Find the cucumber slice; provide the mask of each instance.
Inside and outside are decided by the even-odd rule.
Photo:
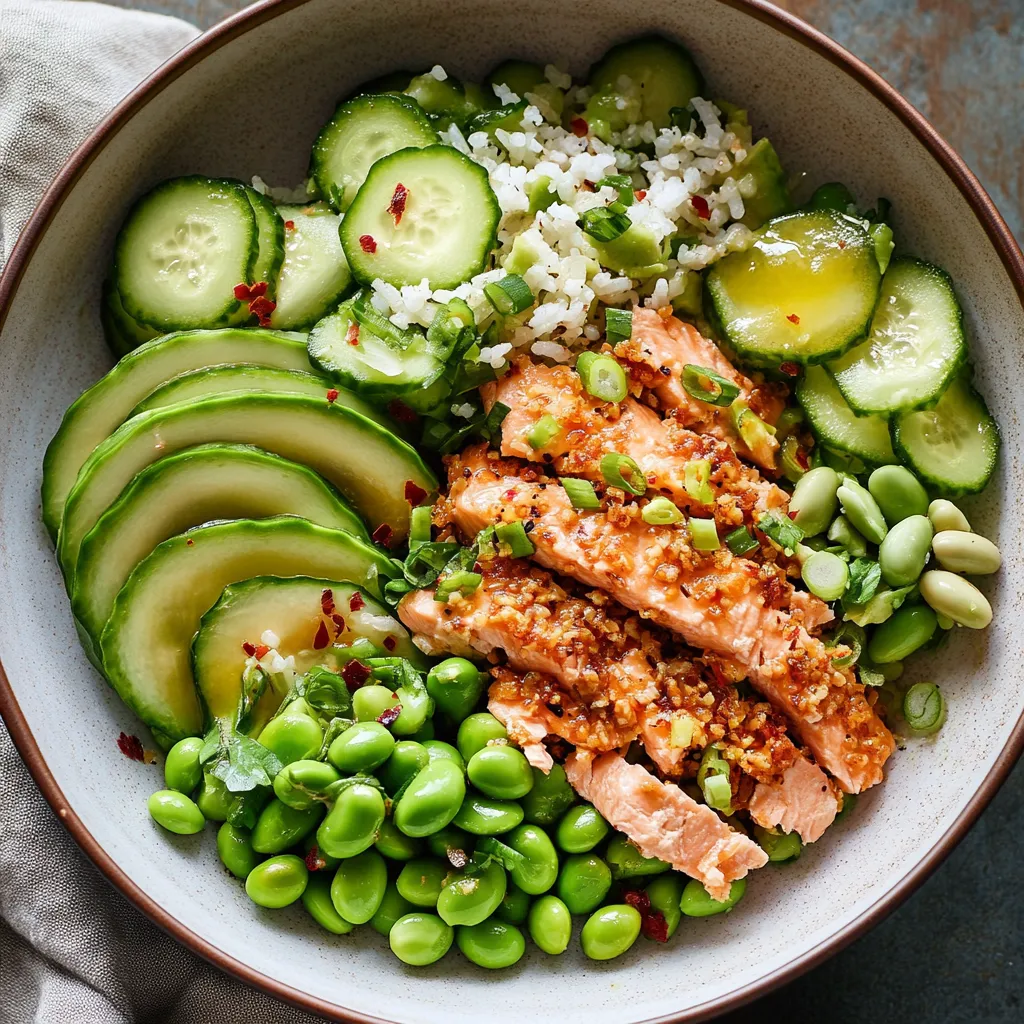
[[[409,481],[429,494],[437,489],[437,482],[416,452],[386,429],[352,411],[315,398],[293,394],[238,393],[209,398],[195,403],[172,406],[129,419],[98,447],[84,465],[66,503],[58,541],[58,555],[67,580],[71,583],[82,539],[137,473],[164,456],[194,445],[217,442],[253,445],[315,469],[347,498],[374,529],[385,522],[391,529],[391,541],[399,544],[407,535],[410,507],[404,492]]]
[[[321,527],[297,518],[286,517],[259,521],[243,520],[207,525],[163,542],[137,566],[120,592],[99,643],[106,675],[119,695],[151,729],[156,740],[167,747],[178,739],[203,732],[204,718],[192,675],[189,649],[203,617],[229,585],[258,576],[325,576],[362,582],[374,574],[388,575],[391,561],[383,553],[344,532]]]
[[[162,458],[139,473],[84,538],[76,567],[72,603],[77,620],[91,637],[98,638],[120,589],[137,564],[161,542],[188,529],[215,520],[268,518],[291,514],[329,528],[343,530],[368,541],[363,522],[325,481],[309,468],[255,448],[237,445],[202,445]]]
[[[243,184],[193,176],[166,180],[134,204],[116,240],[113,277],[126,312],[135,319],[166,331],[221,326],[240,311],[240,304],[233,294],[236,284],[252,282],[252,271],[260,249],[256,218]]]
[[[883,279],[879,300],[867,339],[829,366],[848,403],[858,411],[887,415],[924,406],[938,399],[967,358],[967,347],[963,330],[962,313],[948,275],[939,268],[913,258],[902,257],[892,262]]]
[[[378,399],[391,398],[428,388],[444,372],[445,364],[428,351],[425,335],[421,335],[405,350],[392,346],[365,327],[359,327],[349,302],[343,304],[336,313],[320,321],[311,331],[308,343],[309,358],[313,363],[344,386],[361,395]]]
[[[312,150],[310,172],[321,192],[337,210],[344,211],[348,209],[366,178],[371,167],[382,158],[405,148],[429,146],[438,142],[439,136],[424,111],[410,98],[392,94],[358,95],[342,104],[318,136]]]
[[[898,453],[917,474],[941,495],[952,497],[980,492],[986,485],[995,470],[1000,444],[998,429],[984,402],[963,375],[954,380],[933,408],[907,412],[894,419],[894,444]]]
[[[760,228],[767,220],[789,213],[793,209],[786,183],[786,176],[775,150],[767,138],[761,138],[749,149],[745,158],[734,167],[730,174],[736,181],[743,199],[745,211],[741,222],[753,230]]]
[[[285,255],[284,243],[285,239],[284,226],[271,199],[253,188],[246,186],[246,194],[254,211],[258,234],[258,253],[252,269],[252,283],[265,281],[268,285],[267,295],[271,300],[275,297],[278,277]]]
[[[120,358],[139,346],[159,335],[157,329],[137,322],[124,311],[117,289],[110,280],[105,280],[102,286],[100,318],[106,340],[115,357]]]
[[[782,362],[819,363],[841,354],[864,336],[876,304],[881,277],[870,236],[859,223],[829,209],[794,213],[770,221],[756,236],[750,249],[725,256],[709,270],[705,284],[716,316],[731,346],[750,362],[759,365],[776,365]]]
[[[412,642],[407,631],[389,610],[365,591],[342,579],[259,577],[228,586],[214,606],[203,616],[192,646],[192,667],[197,689],[209,717],[227,719],[236,714],[241,696],[241,682],[247,659],[242,644],[259,644],[265,630],[274,633],[279,641],[275,648],[282,656],[295,658],[295,672],[302,673],[317,664],[336,670],[339,666],[334,644],[349,644],[363,637],[381,648],[388,637],[395,644],[391,653],[422,666],[425,659]],[[257,736],[261,726],[274,712],[282,694],[267,694],[271,699],[258,703],[250,731]],[[323,598],[326,591],[345,624],[340,630],[336,622],[323,613]],[[331,646],[317,650],[313,644],[322,623],[329,632]],[[355,612],[351,607],[353,597],[358,594]]]
[[[285,254],[277,285],[276,307],[271,314],[271,327],[278,329],[301,329],[310,327],[335,307],[351,283],[352,277],[338,234],[340,218],[322,202],[306,206],[283,206],[278,208],[285,235]]]
[[[803,408],[812,431],[817,439],[827,448],[852,454],[874,464],[889,464],[897,461],[892,445],[887,420],[877,416],[858,416],[846,403],[835,381],[824,367],[809,366],[796,387],[796,397]]]
[[[486,170],[452,147],[439,145],[402,150],[374,164],[341,225],[341,241],[355,278],[366,285],[379,278],[397,287],[419,283],[426,278],[432,290],[454,288],[482,270],[495,243],[500,209]],[[406,189],[405,207],[398,224],[389,210],[399,184]]]
[[[290,370],[309,371],[311,367],[306,353],[305,336],[260,330],[223,329],[211,331],[177,333],[161,337],[143,345],[122,359],[115,368],[81,395],[66,411],[59,429],[47,448],[43,463],[42,512],[44,523],[52,538],[56,538],[67,496],[89,454],[129,416],[136,405],[161,384],[183,373],[212,365],[244,362]]]

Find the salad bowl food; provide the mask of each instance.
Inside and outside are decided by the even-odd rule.
[[[1017,530],[1022,256],[977,181],[912,109],[846,53],[768,6],[699,0],[653,8],[625,34],[611,6],[580,19],[550,6],[405,6],[400,27],[373,5],[307,0],[261,4],[192,44],[123,104],[68,164],[27,227],[0,283],[2,596],[0,710],[37,781],[83,847],[141,909],[204,956],[268,991],[339,1019],[405,1021],[552,1016],[550,987],[570,979],[573,1020],[701,1019],[791,976],[869,927],[937,866],[992,796],[1024,744],[1013,600],[1023,567]]]

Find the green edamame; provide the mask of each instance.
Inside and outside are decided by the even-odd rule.
[[[252,901],[265,908],[276,909],[290,905],[300,898],[308,883],[309,872],[303,860],[291,853],[272,857],[256,865],[248,875],[245,882],[246,892]]]
[[[844,514],[852,526],[871,543],[880,544],[888,531],[887,524],[880,508],[870,492],[851,477],[845,477],[837,493]]]
[[[449,925],[473,925],[485,920],[498,908],[504,898],[507,886],[507,877],[504,868],[495,861],[491,861],[478,875],[461,874],[451,880],[442,888],[437,901],[437,913]]]
[[[155,792],[149,797],[148,810],[154,821],[166,830],[179,835],[191,835],[202,831],[206,820],[197,804],[183,793],[168,789]]]
[[[867,553],[867,543],[865,539],[858,531],[854,529],[845,515],[839,515],[833,521],[827,532],[827,539],[834,544],[840,546],[852,557],[864,557]]]
[[[386,711],[400,704],[397,694],[387,687],[374,684],[360,687],[354,693],[352,697],[352,712],[357,722],[375,722]]]
[[[308,878],[306,886],[301,895],[301,900],[306,910],[314,920],[329,932],[339,935],[347,934],[353,930],[354,924],[344,919],[334,905],[331,895],[331,880],[325,873],[314,873]]]
[[[470,715],[460,724],[457,735],[456,745],[461,756],[467,763],[475,753],[495,741],[507,741],[507,730],[491,713],[482,712]]]
[[[553,825],[575,801],[576,796],[566,777],[564,769],[561,765],[555,763],[547,774],[535,767],[531,768],[533,779],[533,787],[521,800],[526,822],[546,826]]]
[[[943,531],[935,534],[932,543],[932,548],[937,560],[943,569],[957,573],[965,573],[971,575],[985,575],[997,572],[1001,565],[1001,554],[998,547],[989,540],[977,534],[960,531]]]
[[[680,902],[680,909],[683,915],[690,917],[706,917],[730,911],[742,898],[746,889],[746,879],[739,879],[732,882],[728,897],[723,901],[714,900],[701,883],[695,879],[691,879],[685,886]]]
[[[452,869],[445,863],[433,858],[417,858],[404,865],[396,881],[397,890],[407,902],[416,907],[432,909],[436,907],[439,896]]]
[[[455,723],[459,723],[471,713],[479,701],[487,684],[488,677],[479,671],[473,663],[462,657],[451,657],[433,666],[428,673],[426,684],[428,691],[435,700],[437,708]]]
[[[220,827],[217,834],[217,843],[218,855],[223,865],[238,879],[244,880],[260,859],[252,847],[249,831],[225,821]]]
[[[503,842],[524,857],[524,862],[513,867],[509,871],[512,881],[529,895],[538,895],[548,891],[556,883],[559,867],[558,854],[551,840],[543,829],[536,825],[524,824],[516,828],[503,838]]]
[[[820,466],[805,473],[796,483],[789,505],[790,516],[804,532],[805,536],[811,537],[824,532],[835,516],[838,508],[837,492],[840,486],[840,479],[835,470],[827,466]]]
[[[991,606],[981,591],[966,579],[944,570],[932,570],[923,574],[919,583],[921,596],[931,609],[950,618],[959,625],[974,629],[982,629],[988,626],[992,618]]]
[[[274,778],[273,787],[277,799],[290,807],[300,810],[312,807],[315,803],[327,800],[330,795],[330,787],[341,779],[341,774],[332,766],[319,761],[305,759],[292,762],[284,767]]]
[[[358,855],[341,861],[331,883],[330,895],[334,906],[341,917],[353,924],[361,924],[369,922],[379,908],[383,900],[388,880],[386,863],[381,855],[373,850],[367,850]]]
[[[371,772],[388,760],[396,745],[394,737],[386,727],[377,722],[361,721],[352,725],[333,740],[327,752],[327,759],[338,771],[348,774]]]
[[[505,895],[501,903],[495,912],[496,917],[509,924],[520,925],[525,923],[531,906],[531,899],[530,895],[514,884],[509,883]]]
[[[611,870],[605,862],[593,853],[570,855],[562,864],[557,882],[557,895],[573,914],[581,914],[590,913],[601,904],[610,889],[612,881]]]
[[[474,839],[467,833],[453,825],[449,825],[427,837],[427,844],[430,852],[452,866],[461,867],[467,863],[474,845]]]
[[[313,805],[304,809],[296,809],[285,804],[278,799],[273,799],[261,812],[252,831],[251,840],[253,848],[257,853],[268,854],[277,854],[300,842],[316,828],[324,813],[324,805]]]
[[[444,741],[433,739],[428,741],[424,741],[422,745],[427,751],[429,761],[440,760],[448,760],[456,764],[465,775],[466,761],[456,747]]]
[[[285,766],[297,760],[315,759],[320,751],[323,740],[323,732],[318,722],[308,715],[296,713],[292,710],[295,706],[290,704],[284,713],[272,719],[263,729],[258,738],[261,744],[272,751]]]
[[[646,857],[624,834],[616,833],[609,842],[605,852],[605,859],[610,867],[612,878],[616,880],[658,874],[671,870],[671,865],[655,857]]]
[[[871,661],[879,665],[903,660],[930,640],[937,627],[936,613],[927,605],[902,605],[890,618],[878,626],[869,640],[867,654]]]
[[[412,687],[402,686],[395,691],[401,710],[396,720],[391,724],[390,728],[394,736],[419,739],[427,738],[421,731],[429,727],[430,736],[434,735],[430,718],[434,709],[434,700],[423,686]]]
[[[407,914],[414,912],[416,908],[399,893],[394,882],[389,882],[379,909],[370,922],[371,927],[380,934],[387,937],[396,921]]]
[[[630,949],[639,936],[642,920],[640,914],[634,907],[624,904],[605,906],[592,914],[584,924],[581,933],[581,943],[583,951],[588,958],[601,961],[612,959],[621,955]]]
[[[205,772],[199,793],[196,798],[196,804],[206,820],[221,822],[227,820],[233,801],[233,796],[227,789],[222,780]]]
[[[529,933],[535,944],[544,952],[550,955],[559,955],[567,949],[571,937],[572,923],[570,911],[564,902],[554,895],[546,895],[539,898],[530,908],[528,919],[528,927]]]
[[[357,783],[343,789],[317,831],[317,845],[325,854],[342,859],[358,855],[373,845],[385,818],[385,806],[383,797],[378,789],[368,784]]]
[[[783,863],[793,861],[799,858],[803,849],[803,844],[798,834],[794,832],[787,833],[754,825],[753,830],[754,838],[768,856],[768,860],[773,863]]]
[[[166,787],[190,795],[199,785],[202,780],[202,769],[199,758],[204,741],[201,737],[187,737],[174,744],[167,753],[164,766],[164,776]]]
[[[483,747],[471,756],[467,764],[467,775],[472,784],[486,796],[503,800],[516,800],[527,794],[533,785],[533,777],[529,763],[521,751],[509,745]]]
[[[478,966],[489,969],[501,969],[514,965],[525,953],[525,940],[520,930],[513,925],[499,920],[491,919],[472,926],[460,926],[456,932],[456,942],[460,950],[470,961]]]
[[[519,825],[523,819],[523,810],[518,802],[494,800],[489,799],[470,789],[466,794],[460,807],[453,820],[457,826],[472,834],[480,836],[493,836],[509,831]]]
[[[933,534],[932,525],[926,516],[914,514],[902,518],[892,526],[879,547],[878,560],[883,579],[892,587],[908,586],[919,578],[929,557]]]
[[[683,876],[676,872],[672,872],[656,876],[644,890],[650,900],[652,910],[660,912],[664,917],[666,925],[666,939],[670,939],[676,931],[681,921],[682,913],[680,909],[681,898],[686,884]]]
[[[466,790],[464,777],[461,769],[453,761],[437,760],[430,762],[414,777],[395,806],[393,813],[394,822],[401,831],[410,836],[418,838],[430,835],[448,825],[460,809]]]
[[[402,961],[411,966],[425,966],[440,960],[449,950],[454,938],[454,929],[433,914],[418,912],[412,912],[398,919],[391,928],[389,934],[389,943],[393,953]]]
[[[927,516],[929,505],[927,491],[910,470],[898,465],[885,465],[877,468],[872,472],[868,480],[868,489],[878,505],[890,527],[912,516]]]
[[[375,847],[381,855],[390,860],[404,862],[419,856],[422,852],[422,843],[418,839],[408,836],[399,829],[391,818],[386,818],[379,829]]]
[[[395,744],[394,748],[387,760],[376,774],[389,794],[393,796],[404,784],[415,776],[430,761],[426,745],[416,741],[404,740]]]
[[[556,834],[556,838],[559,848],[570,854],[588,852],[593,849],[606,837],[610,830],[610,826],[593,805],[586,803],[570,808],[559,823]]]
[[[409,737],[412,741],[422,743],[435,738],[436,732],[434,724],[432,719],[427,719],[419,729]]]
[[[932,501],[928,507],[927,514],[936,533],[947,531],[972,532],[971,525],[963,512],[951,501],[939,498]]]

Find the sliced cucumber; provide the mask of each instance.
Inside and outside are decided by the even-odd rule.
[[[284,243],[285,239],[284,226],[271,199],[253,188],[246,186],[246,193],[254,212],[258,234],[258,253],[252,269],[251,283],[264,282],[268,284],[267,296],[271,299],[275,297],[278,277],[285,254]]]
[[[238,284],[250,282],[259,251],[259,236],[255,214],[242,184],[194,176],[166,180],[138,201],[128,215],[116,241],[113,277],[126,312],[136,320],[164,330],[211,328],[227,323],[241,308],[233,290]]]
[[[871,237],[859,223],[829,209],[794,213],[770,221],[756,236],[750,249],[725,256],[709,270],[705,285],[719,323],[732,347],[750,362],[759,365],[776,365],[782,362],[819,363],[843,353],[865,335],[879,292],[880,274]]]
[[[159,332],[154,328],[137,322],[124,311],[117,289],[109,279],[103,282],[100,315],[105,337],[115,357],[120,358],[140,345],[158,336]]]
[[[251,444],[317,470],[347,498],[374,529],[385,523],[390,527],[393,543],[400,543],[407,535],[410,506],[404,494],[409,481],[429,494],[437,489],[436,480],[414,449],[377,424],[356,413],[320,399],[293,394],[240,393],[155,410],[129,420],[97,447],[84,465],[66,503],[58,541],[58,556],[70,584],[83,538],[137,473],[172,452],[203,443]]]
[[[208,366],[244,362],[290,370],[309,371],[311,367],[306,353],[305,336],[260,330],[223,329],[219,330],[180,333],[164,336],[143,345],[122,359],[115,368],[81,395],[66,411],[59,429],[47,448],[43,464],[42,511],[44,523],[52,538],[56,538],[67,496],[89,454],[129,416],[136,405],[161,384],[183,373]]]
[[[229,718],[236,713],[241,695],[242,676],[247,659],[243,643],[260,644],[265,630],[279,638],[275,648],[281,656],[295,658],[295,671],[302,674],[315,665],[338,669],[335,644],[349,644],[363,637],[383,649],[385,639],[393,642],[392,653],[422,666],[424,659],[404,628],[388,609],[363,590],[344,580],[303,577],[259,577],[227,586],[215,605],[204,615],[192,645],[192,668],[198,691],[209,718]],[[269,694],[271,699],[258,703],[251,732],[257,734],[262,723],[275,711],[282,694]],[[329,634],[330,646],[318,648],[313,644],[322,624]],[[344,623],[340,626],[330,615],[339,614]],[[357,593],[356,610],[352,611],[353,598]],[[323,613],[333,605],[337,612]]]
[[[963,328],[962,313],[948,275],[940,269],[917,259],[902,257],[892,262],[882,281],[881,292],[867,340],[829,365],[848,403],[858,411],[888,414],[920,407],[936,401],[968,357]]]
[[[135,566],[161,542],[188,529],[214,520],[260,519],[292,514],[326,527],[343,530],[368,540],[363,522],[328,484],[309,468],[252,447],[232,445],[205,445],[189,448],[155,462],[138,474],[83,540],[75,572],[72,605],[77,619],[89,635],[97,639],[107,619],[117,594]]]
[[[283,206],[278,208],[284,231],[285,254],[277,284],[276,306],[271,315],[271,326],[278,329],[301,329],[310,327],[335,307],[350,285],[352,277],[338,234],[340,218],[323,202],[305,206]]]
[[[404,95],[414,100],[430,118],[433,124],[440,129],[447,129],[453,122],[463,128],[472,117],[480,112],[482,106],[475,100],[483,98],[478,86],[467,90],[459,80],[449,76],[442,81],[429,72],[413,77],[403,91]]]
[[[754,230],[760,228],[766,221],[787,213],[792,210],[785,174],[775,150],[767,138],[760,138],[748,151],[744,160],[735,165],[730,174],[736,181],[743,197],[745,212],[740,222]]]
[[[163,542],[137,566],[118,595],[99,644],[106,676],[121,697],[152,730],[156,740],[166,746],[185,736],[201,734],[205,720],[192,676],[189,648],[205,613],[213,606],[227,586],[255,576],[324,576],[363,582],[375,574],[388,575],[391,562],[383,553],[342,531],[327,529],[297,518],[288,517],[258,521],[241,520],[204,526]]]
[[[851,454],[874,464],[896,463],[887,422],[884,418],[870,415],[858,416],[846,403],[835,381],[824,367],[809,366],[796,388],[796,396],[804,410],[809,424],[817,439],[826,447]]]
[[[907,412],[894,419],[894,443],[899,455],[942,496],[955,496],[980,492],[994,473],[1000,445],[998,429],[983,400],[973,389],[967,379],[962,375],[955,379],[933,408]]]
[[[482,270],[495,243],[500,209],[486,170],[452,147],[439,145],[402,150],[375,163],[341,224],[341,240],[352,272],[365,285],[379,278],[397,287],[428,281],[432,289],[452,289]],[[400,219],[389,210],[399,185],[406,189],[405,204]]]
[[[343,103],[317,137],[312,151],[310,172],[321,192],[337,210],[344,211],[350,206],[373,164],[382,158],[404,148],[429,146],[439,141],[439,136],[424,111],[411,98],[389,94],[363,94]]]
[[[353,314],[351,302],[346,302],[332,315],[320,321],[311,331],[308,344],[309,357],[313,363],[345,387],[361,395],[378,399],[391,398],[428,388],[444,372],[445,364],[429,351],[424,334],[420,335],[404,350],[393,346],[365,327],[360,327]]]

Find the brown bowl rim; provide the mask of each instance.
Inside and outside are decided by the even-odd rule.
[[[135,884],[103,849],[69,805],[45,761],[0,662],[0,713],[22,758],[47,801],[83,851],[123,895],[167,933],[212,964],[269,995],[326,1018],[356,1024],[395,1024],[388,1020],[349,1011],[280,982],[230,956],[183,925]],[[17,241],[0,280],[0,330],[28,264],[45,231],[77,180],[118,129],[152,98],[207,55],[248,30],[309,1],[303,0],[262,0],[232,16],[187,44],[123,99],[71,155],[40,200]],[[1024,255],[992,200],[970,168],[920,112],[866,64],[824,34],[788,12],[762,0],[716,0],[744,12],[813,50],[850,75],[897,115],[940,164],[967,201],[999,255],[1024,307]],[[985,781],[941,838],[903,878],[856,919],[809,950],[754,982],[679,1013],[650,1019],[642,1024],[679,1024],[703,1021],[753,1000],[810,970],[866,933],[906,900],[947,858],[997,792],[1024,749],[1024,717],[1022,713]]]

